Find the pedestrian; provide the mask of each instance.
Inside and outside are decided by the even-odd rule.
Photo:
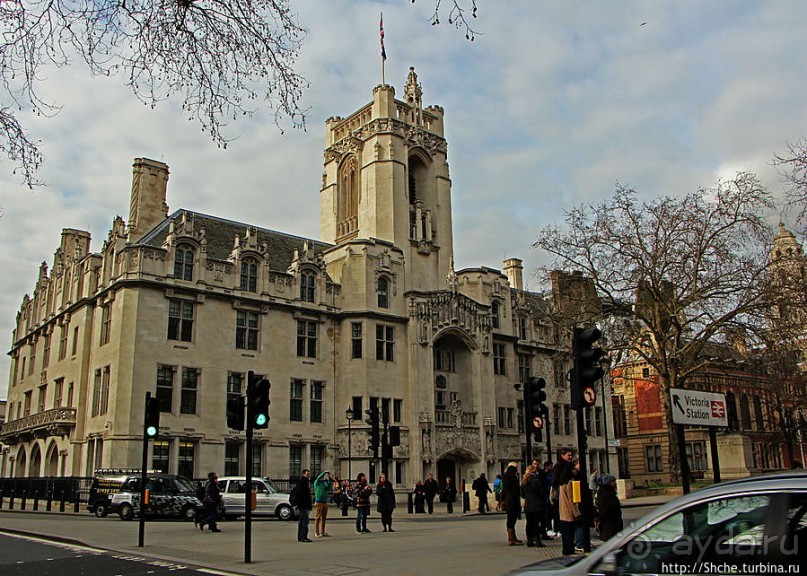
[[[506,526],[509,546],[522,545],[523,541],[517,539],[515,529],[517,521],[520,517],[521,509],[521,492],[519,479],[517,475],[518,462],[509,462],[502,479],[502,488],[501,497],[502,507],[507,515]]]
[[[502,478],[501,480],[501,474],[497,474],[496,479],[495,477],[493,486],[494,496],[497,503],[496,507],[496,511],[502,511],[500,499],[501,487]]]
[[[545,520],[543,526],[542,538],[546,540],[553,539],[559,533],[557,529],[557,507],[550,500],[550,494],[552,486],[554,467],[552,461],[545,461],[543,467],[545,487]]]
[[[579,517],[574,531],[575,551],[577,553],[584,553],[584,538],[582,524],[582,517]],[[579,458],[574,458],[572,461],[572,472],[574,481],[581,481]]]
[[[352,489],[350,479],[342,479],[342,488],[343,508],[349,508],[353,506]]]
[[[483,514],[489,511],[488,499],[487,495],[492,492],[484,472],[472,482],[472,488],[475,492],[475,494],[478,499],[478,509],[479,513]]]
[[[381,519],[383,528],[383,532],[394,532],[392,525],[392,517],[393,511],[396,506],[395,492],[392,484],[387,478],[386,474],[382,473],[380,476],[379,481],[376,487],[377,505],[377,510],[381,515]]]
[[[541,540],[542,526],[542,519],[544,514],[545,500],[545,481],[542,477],[543,470],[539,467],[539,462],[534,460],[523,476],[521,484],[521,492],[525,501],[524,508],[526,523],[525,527],[527,546],[534,547],[545,547]]]
[[[332,496],[332,500],[336,508],[341,507],[343,503],[342,494],[342,481],[337,477],[333,477],[332,488],[331,486]]]
[[[325,470],[318,475],[314,482],[314,497],[315,519],[315,537],[328,537],[329,535],[326,530],[326,525],[329,508],[329,491],[332,481],[329,471]]]
[[[413,493],[415,508],[415,513],[424,513],[424,502],[428,501],[427,493],[426,488],[424,483],[418,480],[415,485],[413,489]]]
[[[429,473],[427,479],[423,484],[425,491],[425,501],[427,506],[428,514],[433,514],[433,508],[434,500],[439,490],[438,482],[434,478],[432,473]]]
[[[571,465],[560,465],[555,469],[553,483],[558,483],[558,497],[559,513],[558,526],[560,530],[562,541],[562,555],[573,555],[575,552],[575,529],[581,514],[578,505],[573,502],[572,489],[573,474]]]
[[[211,532],[222,532],[217,526],[218,511],[222,501],[222,497],[218,483],[218,477],[215,472],[208,473],[208,481],[205,487],[205,493],[203,499],[204,511],[202,517],[197,519],[197,524],[202,532],[206,524],[208,525]]]
[[[597,516],[597,522],[600,539],[604,541],[609,539],[623,528],[623,522],[620,502],[616,490],[616,478],[610,474],[604,474],[599,480]]]
[[[296,488],[296,500],[295,505],[298,509],[299,514],[297,540],[298,542],[309,543],[313,541],[308,538],[309,528],[309,515],[312,508],[312,502],[310,490],[310,469],[304,469],[298,481]]]
[[[453,504],[456,500],[457,494],[457,489],[453,482],[452,478],[447,476],[446,479],[446,484],[443,489],[443,498],[446,503],[447,507],[447,513],[453,513]]]
[[[357,512],[356,523],[356,529],[357,533],[364,534],[372,532],[367,527],[367,519],[369,514],[370,504],[370,497],[372,494],[372,489],[368,484],[365,473],[359,473],[356,481],[356,485],[353,490]]]

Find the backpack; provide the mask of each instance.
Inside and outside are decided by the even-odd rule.
[[[297,507],[299,504],[298,486],[296,484],[292,489],[289,496],[289,502],[292,506]]]

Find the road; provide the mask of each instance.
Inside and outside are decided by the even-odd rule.
[[[364,535],[356,534],[353,516],[331,515],[327,529],[332,537],[316,539],[311,545],[296,542],[296,523],[269,519],[254,521],[252,530],[251,563],[244,563],[244,521],[221,522],[222,533],[200,532],[193,524],[176,521],[153,521],[146,524],[145,547],[137,548],[138,522],[123,522],[116,517],[99,519],[87,514],[55,514],[1,510],[0,515],[0,532],[14,531],[115,552],[119,556],[140,556],[195,567],[205,567],[230,573],[281,576],[311,573],[333,575],[389,576],[391,567],[396,576],[445,576],[475,574],[494,576],[539,560],[560,555],[560,540],[551,541],[546,548],[510,547],[506,544],[505,516],[501,514],[448,514],[437,510],[433,516],[396,514],[394,523],[395,533],[382,533],[378,514],[373,512],[368,526],[374,533]],[[20,547],[4,547],[4,561],[31,562]],[[650,511],[653,507],[625,508],[626,522]],[[91,572],[98,575],[132,573],[102,570]],[[517,524],[517,533],[523,536],[524,520]],[[85,573],[60,571],[60,575]]]

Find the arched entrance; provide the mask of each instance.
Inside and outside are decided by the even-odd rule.
[[[437,460],[437,478],[440,489],[442,490],[446,483],[446,477],[451,477],[458,490],[461,488],[461,482],[465,479],[468,483],[473,479],[467,477],[467,470],[470,465],[480,462],[479,456],[467,450],[460,448],[455,448],[440,456]]]
[[[39,477],[41,473],[41,451],[38,444],[35,444],[33,448],[31,453],[29,470],[28,477]]]
[[[44,475],[50,477],[59,476],[58,448],[55,441],[50,443],[47,454]]]
[[[18,452],[17,457],[15,462],[15,466],[14,475],[17,477],[22,477],[26,476],[27,457],[26,455],[25,448],[22,446]]]

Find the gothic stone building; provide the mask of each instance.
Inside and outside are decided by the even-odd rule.
[[[43,262],[33,294],[24,296],[13,335],[7,421],[1,431],[5,476],[89,475],[98,467],[139,467],[145,392],[159,397],[162,409],[160,436],[150,444],[149,467],[199,478],[210,470],[228,474],[246,473],[244,433],[227,428],[225,413],[227,396],[244,394],[248,370],[271,380],[270,428],[257,432],[252,472],[278,478],[298,475],[302,468],[334,469],[343,476],[372,470],[364,411],[376,407],[401,431],[401,444],[395,448],[388,472],[397,485],[410,485],[430,472],[459,479],[498,473],[503,463],[522,457],[524,435],[516,384],[530,375],[543,375],[550,384],[548,404],[555,407],[561,423],[551,449],[575,445],[564,383],[571,355],[546,317],[552,298],[523,290],[520,259],[506,260],[503,272],[485,267],[454,271],[450,181],[441,107],[422,107],[421,87],[412,68],[400,101],[389,84],[375,87],[371,101],[350,116],[327,120],[320,212],[322,242],[182,209],[169,214],[167,202],[168,165],[144,158],[135,159],[128,222],[117,216],[100,252],[91,252],[89,232],[65,228],[50,270]],[[605,417],[599,412],[600,433],[588,441],[596,460],[604,457]]]

